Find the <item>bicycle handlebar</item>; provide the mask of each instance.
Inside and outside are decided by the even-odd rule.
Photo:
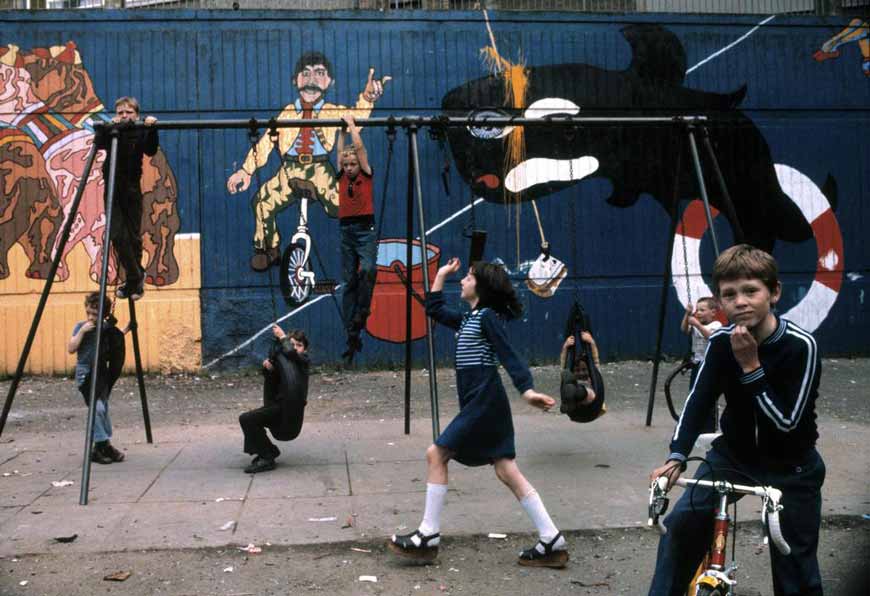
[[[784,555],[789,555],[791,550],[782,533],[779,517],[779,511],[783,508],[780,504],[782,497],[782,492],[775,488],[767,486],[751,486],[735,484],[725,481],[700,480],[679,478],[675,484],[684,488],[694,486],[701,486],[710,488],[721,494],[745,494],[757,496],[762,499],[763,506],[761,520],[778,550]],[[667,509],[668,501],[666,496],[668,489],[668,479],[664,476],[660,476],[651,483],[650,489],[648,527],[656,527],[662,536],[667,532],[667,528],[660,519]]]

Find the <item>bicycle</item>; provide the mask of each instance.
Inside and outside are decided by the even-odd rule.
[[[727,481],[702,480],[679,478],[674,485],[692,489],[696,486],[711,488],[718,494],[719,504],[715,516],[712,541],[708,552],[694,580],[694,592],[686,592],[692,596],[735,596],[737,562],[732,548],[732,561],[726,565],[726,551],[728,535],[731,519],[727,511],[728,497],[735,494],[756,496],[762,499],[762,510],[761,519],[765,532],[764,544],[768,544],[768,536],[772,539],[777,549],[784,555],[790,555],[791,549],[782,535],[779,518],[781,507],[782,491],[769,486],[751,486],[735,484]],[[663,535],[668,531],[660,518],[666,512],[669,502],[667,495],[668,489],[668,477],[660,476],[650,484],[648,527],[654,527]],[[733,525],[732,539],[736,542],[736,525]]]

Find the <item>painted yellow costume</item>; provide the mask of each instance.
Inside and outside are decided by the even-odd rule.
[[[260,187],[252,200],[252,208],[255,219],[254,250],[276,249],[280,244],[280,235],[276,223],[276,216],[298,198],[294,190],[299,182],[308,182],[316,189],[314,197],[322,204],[328,216],[337,218],[339,201],[335,170],[329,158],[339,127],[295,127],[278,129],[277,144],[272,140],[267,132],[248,153],[241,169],[251,176],[268,162],[271,151],[277,146],[282,162],[275,176]],[[373,105],[361,92],[354,108],[327,103],[322,100],[311,106],[304,106],[301,99],[285,107],[278,117],[279,120],[297,120],[306,118],[338,119],[344,114],[351,110],[356,118],[367,118],[372,111]]]

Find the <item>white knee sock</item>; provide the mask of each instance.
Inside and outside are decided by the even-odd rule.
[[[548,513],[539,495],[536,490],[532,489],[520,502],[535,526],[539,534],[541,541],[548,543],[554,539],[559,532]],[[565,542],[563,537],[560,537],[556,544],[552,545],[555,550],[565,549]],[[543,553],[543,549],[539,543],[536,548]]]
[[[419,531],[425,536],[429,536],[440,532],[440,519],[447,491],[447,485],[427,483],[426,501],[423,519],[419,527]],[[429,541],[433,545],[438,543]]]

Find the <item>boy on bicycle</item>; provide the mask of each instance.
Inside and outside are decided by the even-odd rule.
[[[666,476],[671,486],[680,476],[705,419],[720,394],[724,394],[726,403],[721,419],[722,436],[716,439],[695,477],[774,486],[783,492],[781,519],[784,537],[792,548],[788,557],[770,548],[774,594],[778,596],[814,596],[823,594],[817,554],[821,509],[821,489],[825,476],[825,465],[814,446],[818,437],[815,408],[822,365],[814,337],[793,323],[777,316],[773,310],[781,295],[776,261],[769,254],[743,243],[724,251],[715,262],[713,273],[714,291],[731,324],[711,334],[706,354],[673,435],[667,462],[652,472],[650,479]],[[705,553],[712,531],[716,493],[700,486],[684,492],[665,522],[669,530],[660,540],[650,596],[682,596]]]

